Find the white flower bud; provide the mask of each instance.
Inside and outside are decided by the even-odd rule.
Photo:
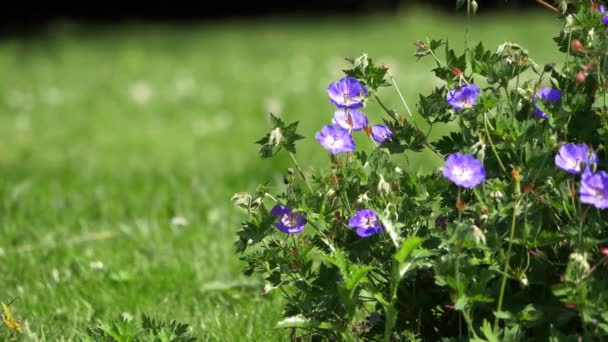
[[[389,195],[391,192],[391,187],[389,183],[385,181],[382,175],[380,175],[380,179],[377,186],[377,189],[379,193],[385,196]]]
[[[359,195],[356,201],[356,202],[360,204],[368,202],[370,199],[367,195],[367,191],[366,193]]]
[[[281,131],[279,127],[276,128],[270,132],[269,140],[269,144],[275,146],[279,145],[283,138],[282,132]]]
[[[473,235],[477,244],[485,244],[486,242],[486,237],[484,233],[478,226],[474,225],[473,224],[472,229]]]

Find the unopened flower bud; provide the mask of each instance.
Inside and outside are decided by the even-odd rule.
[[[472,229],[473,235],[475,240],[477,244],[485,244],[486,242],[486,237],[484,233],[478,226],[474,225],[473,224]]]
[[[336,191],[334,189],[330,189],[326,192],[325,196],[329,198],[331,198],[335,197]]]
[[[576,53],[581,51],[583,49],[583,45],[580,40],[576,39],[573,39],[571,42],[570,47],[572,51]]]
[[[281,142],[283,138],[283,135],[279,127],[276,128],[270,132],[269,141],[269,145],[276,146],[278,146]]]
[[[362,204],[368,202],[370,199],[367,194],[367,191],[366,193],[359,195],[356,201],[356,203]]]
[[[585,72],[581,70],[577,75],[575,79],[576,83],[579,85],[583,84],[585,82],[586,78]]]
[[[377,188],[378,192],[384,196],[386,196],[390,194],[391,192],[391,187],[389,183],[385,181],[382,175],[380,175],[380,179],[378,183]]]

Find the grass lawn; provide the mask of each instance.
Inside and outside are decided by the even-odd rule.
[[[134,24],[102,27],[61,24],[36,37],[0,40],[0,281],[0,300],[6,302],[18,296],[12,306],[16,317],[23,320],[25,341],[67,341],[77,330],[122,315],[138,316],[142,311],[152,316],[188,322],[202,340],[285,340],[285,332],[272,329],[280,317],[281,299],[277,296],[261,297],[262,280],[240,276],[242,266],[232,248],[242,213],[231,206],[230,197],[236,191],[253,191],[259,182],[280,183],[281,173],[290,161],[286,158],[264,161],[257,159],[257,146],[252,143],[265,133],[269,110],[289,120],[300,120],[301,134],[311,138],[320,126],[330,121],[333,111],[325,92],[326,85],[340,77],[345,58],[364,52],[389,65],[412,106],[419,91],[427,92],[435,83],[430,61],[415,62],[413,42],[426,37],[448,38],[455,47],[463,47],[465,22],[462,15],[446,16],[426,11],[415,11],[394,16],[225,23],[208,25],[152,26]],[[469,39],[492,47],[506,41],[522,43],[541,66],[557,56],[552,39],[561,25],[551,12],[542,10],[537,13],[474,18]],[[302,164],[324,165],[327,155],[312,138],[300,142],[298,157]],[[382,95],[393,108],[403,111],[394,89],[387,88]],[[411,165],[437,166],[426,153],[410,157]],[[372,121],[380,121],[380,109],[374,102],[366,109]],[[186,219],[187,225],[171,223],[177,216]]]

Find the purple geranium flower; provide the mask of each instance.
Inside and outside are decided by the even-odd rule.
[[[457,185],[466,188],[472,188],[482,183],[486,175],[483,165],[475,158],[469,155],[464,155],[460,153],[455,153],[448,156],[444,167],[443,168],[443,176]]]
[[[554,103],[560,100],[562,95],[560,91],[555,89],[545,87],[539,90],[535,96],[533,103],[535,110],[535,114],[537,118],[542,119],[548,119],[548,115],[539,108],[537,107],[536,102],[539,99],[545,102],[549,102]]]
[[[349,226],[356,230],[357,235],[361,237],[368,237],[375,234],[379,234],[384,231],[384,227],[378,218],[377,214],[373,210],[369,209],[364,209],[362,210],[357,210],[356,215],[349,219]]]
[[[447,94],[447,101],[450,106],[459,111],[463,109],[470,108],[477,103],[477,98],[481,91],[479,87],[473,84],[466,84],[459,88],[451,91]]]
[[[327,89],[331,102],[339,108],[349,108],[354,109],[363,107],[363,100],[368,93],[367,89],[361,82],[354,78],[350,77],[345,77],[340,80],[329,85]]]
[[[334,114],[332,121],[333,124],[336,124],[343,128],[348,130],[357,131],[361,130],[368,125],[368,119],[361,111],[354,109],[338,109]]]
[[[598,11],[603,14],[606,13],[606,9],[605,5],[599,5]],[[608,15],[604,15],[602,19],[602,23],[606,25],[608,25]]]
[[[560,168],[572,174],[579,174],[583,171],[580,165],[584,163],[587,168],[592,163],[597,163],[598,161],[597,155],[585,144],[577,144],[569,143],[561,146],[555,158],[555,165]]]
[[[390,140],[392,137],[392,133],[388,127],[384,125],[374,125],[371,129],[371,135],[373,139],[374,140],[378,143],[380,144],[384,143],[385,140]]]
[[[279,229],[282,232],[288,234],[297,234],[302,232],[307,222],[306,218],[299,214],[294,212],[289,208],[280,204],[278,204],[271,210],[270,215],[275,217],[279,217],[279,220],[275,223],[275,227]]]
[[[325,125],[321,131],[316,133],[315,136],[316,139],[322,146],[333,154],[337,154],[347,152],[353,152],[355,149],[355,143],[353,139],[348,130],[342,128],[338,125]]]
[[[582,177],[580,191],[580,201],[583,203],[590,204],[600,209],[608,208],[608,173],[599,170],[597,173],[593,174],[589,172],[585,172]]]

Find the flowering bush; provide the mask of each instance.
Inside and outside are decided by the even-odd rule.
[[[279,290],[285,297],[284,319],[276,327],[291,329],[292,338],[363,340],[472,340],[476,341],[553,340],[603,340],[608,338],[608,213],[608,173],[604,171],[608,157],[604,144],[608,139],[608,30],[602,5],[586,0],[562,0],[556,9],[564,25],[555,40],[564,57],[563,65],[537,65],[522,46],[505,42],[492,52],[480,44],[466,47],[460,55],[441,40],[418,41],[414,56],[432,59],[437,63],[433,72],[445,84],[419,97],[416,114],[426,122],[427,134],[420,129],[387,67],[376,65],[367,54],[350,60],[352,67],[327,89],[328,102],[336,107],[332,121],[315,134],[319,150],[329,152],[330,167],[313,172],[304,171],[296,160],[297,123],[287,124],[272,115],[272,131],[259,141],[264,159],[284,151],[292,156],[295,170],[287,170],[283,190],[260,185],[256,194],[237,193],[232,200],[247,211],[235,247],[246,263],[245,275],[261,274],[268,282],[262,293]],[[408,151],[418,152],[430,150],[445,161],[443,166],[429,173],[414,173],[394,155]],[[400,95],[407,115],[402,115],[382,104],[381,89],[392,86]],[[365,110],[372,100],[385,110],[385,120]],[[433,141],[429,136],[432,127],[455,128]],[[371,141],[367,146],[355,145],[354,134],[366,135]]]

